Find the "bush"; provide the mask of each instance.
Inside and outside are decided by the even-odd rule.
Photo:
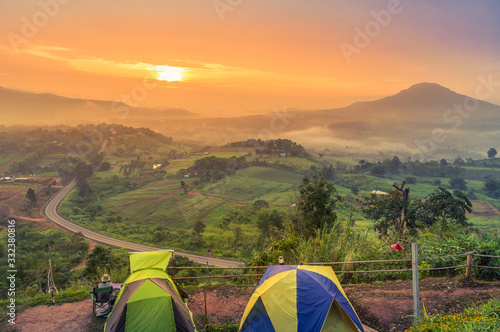
[[[462,177],[455,177],[450,179],[450,184],[451,188],[459,190],[466,190],[467,188],[465,179]]]
[[[410,184],[414,184],[418,181],[417,180],[414,176],[408,176],[406,180],[406,183]]]

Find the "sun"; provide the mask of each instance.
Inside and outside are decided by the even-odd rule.
[[[184,76],[185,70],[184,68],[167,66],[158,66],[157,65],[156,70],[158,74],[158,80],[165,81],[173,82],[174,81],[181,81]]]

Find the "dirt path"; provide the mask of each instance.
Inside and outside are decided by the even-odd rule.
[[[85,332],[91,321],[92,309],[92,300],[88,300],[51,306],[44,305],[30,308],[20,313],[16,320],[16,327],[19,332],[47,332],[62,331]]]

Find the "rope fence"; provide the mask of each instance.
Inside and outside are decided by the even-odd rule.
[[[257,273],[259,269],[264,269],[269,266],[223,267],[211,267],[207,266],[191,267],[181,267],[169,266],[166,270],[172,270],[173,280],[190,280],[220,278],[259,278],[264,275]],[[500,269],[500,266],[492,266],[476,265],[472,264],[472,260],[473,256],[491,258],[500,258],[500,256],[469,253],[463,254],[449,255],[426,258],[419,258],[419,261],[425,261],[453,257],[458,257],[467,256],[467,264],[452,266],[429,268],[419,268],[418,271],[426,271],[441,270],[461,268],[466,268],[466,277],[470,279],[472,272],[472,268],[487,269]],[[379,260],[361,261],[337,262],[303,263],[306,265],[324,265],[329,266],[353,264],[369,264],[380,263],[403,262],[411,262],[411,259],[398,259],[394,260]],[[373,270],[351,271],[335,271],[336,274],[352,274],[361,273],[365,274],[372,273],[383,273],[406,272],[411,272],[413,269],[388,269],[386,270]],[[218,270],[247,270],[249,269],[255,270],[255,274],[227,275],[211,275],[209,271]],[[179,277],[175,277],[175,270],[207,270],[207,276]],[[86,285],[95,284],[94,280],[72,284],[60,285],[59,288],[63,287],[79,285]],[[48,289],[46,287],[33,289],[15,291],[15,293],[31,292]],[[127,276],[115,276],[115,278],[122,278]],[[0,297],[8,293],[0,293]]]

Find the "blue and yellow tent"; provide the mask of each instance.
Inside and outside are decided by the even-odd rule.
[[[327,266],[287,265],[275,265],[267,268],[263,277],[249,301],[245,310],[240,326],[240,331],[257,331],[261,332],[274,331],[350,331],[364,331],[359,319],[343,290],[332,268]]]

